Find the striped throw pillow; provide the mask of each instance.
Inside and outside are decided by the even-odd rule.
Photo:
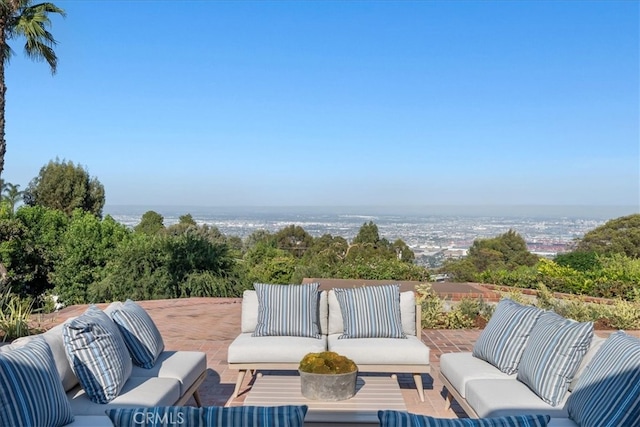
[[[344,329],[338,339],[361,338],[407,338],[402,327],[400,307],[400,296],[399,285],[368,286],[353,288],[335,288],[334,291],[339,304],[342,316]]]
[[[164,344],[163,339],[155,324],[147,312],[139,305],[132,300],[128,300],[123,304],[113,311],[110,314],[120,331],[134,363],[142,368],[151,369],[160,354],[164,349]]]
[[[578,380],[576,385],[567,401],[567,409],[570,418],[583,427],[601,427],[634,426],[640,426],[640,340],[620,331],[612,334],[602,345]]]
[[[36,337],[23,346],[9,351],[0,353],[0,424],[8,426],[48,426],[57,427],[73,422],[74,418],[54,362],[53,355],[49,346],[42,337]]]
[[[112,320],[101,310],[95,306],[90,306],[82,315],[64,324],[63,333],[65,349],[70,363],[82,387],[91,401],[102,404],[107,403],[117,397],[124,384],[130,376],[132,369],[132,361],[126,346],[118,328]]]
[[[168,407],[134,408],[123,408],[107,409],[105,412],[115,427],[199,427],[203,426],[203,412],[202,408],[186,406],[170,406]]]
[[[258,299],[258,315],[257,324],[252,336],[256,337],[267,336],[292,336],[320,338],[319,327],[319,283],[296,285],[280,285],[256,283],[254,285]]]
[[[308,407],[305,405],[285,405],[283,406],[261,407],[261,406],[209,407],[203,408],[204,427],[302,427],[304,424],[304,420]]]
[[[435,418],[424,415],[413,414],[406,412],[387,410],[379,410],[378,415],[380,423],[380,427],[546,427],[550,420],[550,416],[544,415],[528,415],[508,416],[492,418],[470,419],[445,419]]]
[[[582,360],[588,349],[593,336],[593,322],[578,322],[564,318],[553,312],[545,312],[541,316],[532,330],[528,343],[523,353],[516,378],[531,388],[543,401],[555,407],[561,403]]]
[[[473,356],[486,361],[505,373],[511,375],[517,372],[521,357],[529,338],[530,333],[543,311],[533,306],[525,306],[508,299],[503,299],[498,304],[491,318],[474,345],[472,352]]]

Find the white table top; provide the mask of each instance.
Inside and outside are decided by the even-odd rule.
[[[300,377],[296,375],[281,376],[277,375],[264,375],[257,377],[244,402],[245,406],[307,405],[309,409],[305,418],[305,424],[331,423],[378,424],[377,411],[383,409],[406,411],[405,402],[396,379],[386,376],[359,376],[356,385],[356,395],[349,399],[342,401],[332,402],[312,400],[307,399],[301,395],[300,386]]]

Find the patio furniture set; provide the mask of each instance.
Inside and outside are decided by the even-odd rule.
[[[207,375],[206,356],[200,351],[165,351],[162,337],[149,315],[136,302],[112,303],[103,311],[92,305],[83,314],[41,334],[20,339],[0,349],[0,425],[64,426],[270,426],[330,425],[334,422],[388,426],[456,426],[461,420],[447,420],[407,413],[395,377],[380,374],[412,373],[420,399],[424,399],[421,374],[429,373],[429,348],[420,340],[420,308],[411,292],[400,292],[398,285],[389,285],[319,291],[317,284],[291,285],[255,284],[255,290],[243,293],[241,332],[228,348],[228,366],[239,371],[233,397],[237,396],[248,371],[257,376],[243,406],[221,407],[202,407],[197,390]],[[569,321],[555,314],[503,299],[471,352],[442,354],[439,375],[446,387],[447,402],[455,399],[472,419],[476,426],[629,426],[640,426],[640,340],[617,331],[606,339],[594,338],[592,324]],[[306,400],[299,395],[299,377],[293,373],[273,375],[267,371],[293,371],[306,353],[333,350],[354,360],[360,372],[374,375],[358,377],[357,395],[347,401],[326,403]],[[198,407],[183,406],[193,396]]]

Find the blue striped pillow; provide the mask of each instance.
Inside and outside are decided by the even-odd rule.
[[[90,306],[82,315],[64,324],[63,335],[66,354],[72,368],[85,392],[91,401],[98,403],[107,403],[117,397],[124,384],[130,376],[132,369],[132,361],[126,346],[118,328],[112,320],[101,310],[95,306]]]
[[[470,419],[448,419],[434,418],[429,416],[389,410],[379,410],[378,415],[380,423],[380,427],[546,427],[550,420],[550,416],[546,415],[528,415],[508,416],[492,418]]]
[[[498,304],[491,318],[474,345],[472,352],[472,356],[486,361],[505,373],[511,375],[517,372],[521,357],[529,338],[530,333],[543,311],[533,306],[525,306],[508,299],[503,299]]]
[[[256,283],[254,285],[258,301],[258,315],[257,324],[252,336],[256,337],[267,336],[292,336],[320,338],[319,329],[319,283],[296,285],[277,285]]]
[[[353,288],[335,288],[334,291],[339,304],[343,320],[344,330],[338,339],[349,338],[407,338],[402,327],[400,307],[400,296],[399,285],[368,286]]]
[[[583,373],[578,379],[577,383],[567,401],[567,410],[571,419],[583,427],[601,427],[634,426],[640,426],[640,340],[620,331],[613,334],[605,341]]]
[[[126,302],[111,312],[110,314],[120,331],[134,363],[142,368],[151,369],[160,354],[164,349],[164,344],[163,339],[155,324],[149,315],[143,308],[133,301],[128,299]]]
[[[527,345],[523,353],[518,371],[517,379],[524,383],[530,388],[544,401],[552,406],[556,406],[561,403],[580,364],[589,347],[593,334],[593,322],[580,323],[564,318],[553,312],[545,312],[540,317],[532,331]]]
[[[115,427],[200,427],[204,424],[202,408],[186,406],[170,406],[166,407],[136,408],[123,408],[107,409],[105,412]]]
[[[35,337],[23,346],[0,354],[0,421],[2,425],[13,426],[50,426],[55,427],[67,424],[74,420],[69,402],[66,397],[63,387],[54,362],[53,355],[49,346],[42,337]]]
[[[261,407],[262,406],[207,407],[203,408],[204,427],[302,427],[304,424],[304,420],[308,407],[305,405],[285,405],[283,406]]]

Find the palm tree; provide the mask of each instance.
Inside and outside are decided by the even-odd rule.
[[[19,190],[20,185],[10,183],[6,183],[3,191],[3,195],[2,199],[8,203],[11,209],[11,212],[14,213],[16,205],[24,195],[24,191]]]
[[[7,42],[17,37],[23,37],[26,41],[24,48],[25,54],[32,59],[39,61],[45,61],[49,64],[52,74],[55,74],[57,67],[57,57],[53,49],[57,43],[47,28],[52,25],[48,14],[56,13],[65,16],[65,11],[50,3],[33,4],[33,0],[0,0],[0,176],[4,168],[4,158],[6,151],[5,128],[5,96],[6,92],[5,77],[5,66],[13,53]]]

